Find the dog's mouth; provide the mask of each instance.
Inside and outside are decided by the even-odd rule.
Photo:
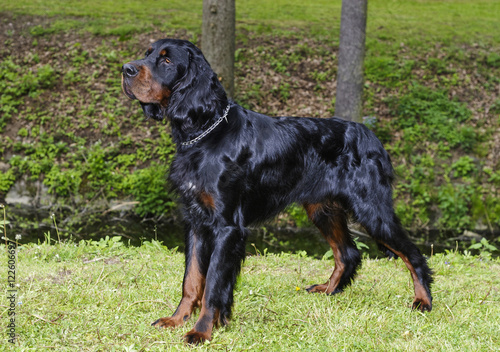
[[[126,80],[122,74],[122,90],[127,97],[132,100],[133,100],[137,99],[135,95],[132,92]]]

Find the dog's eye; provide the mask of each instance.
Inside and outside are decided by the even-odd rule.
[[[169,58],[166,58],[164,59],[165,63],[169,64],[171,62]]]

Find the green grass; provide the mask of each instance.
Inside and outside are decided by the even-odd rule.
[[[500,14],[500,3],[493,0],[471,1],[462,0],[458,1],[446,0],[442,1],[422,0],[411,1],[395,0],[371,0],[369,4],[368,25],[369,44],[373,40],[393,41],[398,47],[401,41],[416,40],[439,41],[459,40],[478,38],[485,42],[497,41],[500,37],[500,29],[498,21]],[[109,0],[105,1],[92,0],[84,2],[75,0],[65,1],[59,0],[43,1],[22,0],[14,2],[3,0],[0,3],[2,10],[22,15],[34,15],[55,17],[51,25],[54,30],[62,30],[70,28],[84,28],[96,33],[123,34],[149,29],[158,28],[162,30],[169,28],[180,28],[200,32],[202,2],[198,0],[174,0],[162,3],[153,0],[118,2]],[[257,29],[264,32],[294,28],[310,28],[319,33],[336,38],[340,24],[341,1],[318,0],[313,2],[307,2],[296,0],[257,1],[244,0],[236,2],[237,24],[243,28]]]
[[[433,287],[434,307],[433,312],[424,314],[410,310],[413,292],[410,276],[401,260],[366,258],[354,284],[343,293],[332,297],[309,294],[303,289],[308,285],[324,281],[330,274],[334,261],[315,260],[300,253],[246,257],[235,295],[234,317],[228,326],[215,330],[213,340],[207,345],[193,349],[231,351],[299,351],[303,350],[326,351],[346,350],[351,351],[493,351],[500,345],[498,332],[500,321],[500,261],[491,259],[488,255],[478,256],[449,252],[430,257],[430,266],[435,270],[435,282]],[[97,242],[30,244],[18,248],[16,279],[18,286],[16,315],[17,351],[53,350],[64,351],[171,351],[194,350],[182,344],[182,335],[192,328],[197,315],[183,327],[173,330],[161,330],[151,327],[150,323],[160,317],[172,314],[180,298],[184,266],[183,255],[154,241],[144,243],[139,247],[128,247],[113,238]],[[5,302],[0,308],[1,331],[3,340],[8,317]],[[5,247],[2,243],[0,265],[6,267]],[[1,341],[0,350],[10,349],[11,345]],[[5,286],[1,296],[7,297]]]

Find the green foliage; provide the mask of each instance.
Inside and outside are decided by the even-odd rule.
[[[5,226],[9,224],[10,222],[8,220],[4,220],[3,218],[1,219],[0,220],[0,231],[3,232]]]
[[[5,205],[1,204],[0,205],[0,211],[1,209],[0,218],[0,232],[2,235],[2,236],[6,233],[5,228],[10,222],[7,220],[6,219],[6,212]]]
[[[406,60],[399,62],[395,59],[391,57],[376,55],[368,55],[365,61],[365,75],[367,80],[386,86],[397,86],[405,84],[412,76],[412,71],[415,66],[415,60]]]
[[[473,241],[473,242],[469,247],[469,249],[476,250],[478,250],[480,254],[479,254],[481,258],[491,259],[492,255],[492,252],[497,252],[498,248],[491,244],[486,238],[482,238],[480,242],[477,242]]]
[[[449,68],[447,60],[436,58],[429,57],[427,61],[427,67],[426,67],[432,74],[437,75],[442,75],[452,73],[456,72],[455,71]]]
[[[136,154],[121,153],[118,147],[111,146],[105,147],[100,143],[96,143],[87,148],[77,145],[86,142],[78,140],[78,144],[70,146],[62,141],[56,141],[54,137],[44,133],[35,144],[17,142],[14,146],[17,152],[22,152],[25,156],[17,155],[11,157],[9,161],[11,168],[0,176],[0,192],[7,192],[14,183],[17,175],[26,174],[32,180],[42,179],[44,184],[48,187],[48,192],[58,197],[58,203],[88,201],[96,197],[112,198],[133,195],[140,203],[135,209],[136,213],[142,216],[147,214],[158,215],[170,212],[175,206],[166,181],[170,159],[173,154],[174,146],[170,136],[166,131],[162,131],[154,141],[150,140],[144,149],[140,149]],[[164,164],[155,164],[130,173],[130,169],[135,167],[140,162],[148,162],[152,157]],[[122,141],[124,147],[133,144],[129,138]],[[29,138],[28,131],[21,129],[19,134]],[[61,156],[65,156],[64,162],[60,162]]]
[[[105,236],[105,238],[101,238],[99,241],[91,240],[90,240],[85,244],[88,245],[94,246],[100,249],[106,249],[106,250],[119,248],[125,245],[122,241],[122,237],[120,236],[114,236],[110,238],[109,236]]]
[[[314,70],[314,71],[310,73],[310,77],[314,80],[318,82],[324,82],[331,78],[331,77],[329,74],[329,72],[323,71]]]
[[[500,99],[496,99],[494,103],[491,105],[490,110],[493,113],[499,114],[500,116]]]
[[[460,158],[454,163],[453,163],[451,167],[454,171],[454,177],[465,177],[470,175],[476,168],[474,161],[474,159],[469,156],[464,156]]]
[[[467,151],[471,151],[477,142],[477,138],[476,133],[473,128],[462,124],[470,118],[471,113],[465,104],[449,99],[447,91],[438,91],[419,85],[414,85],[407,94],[398,99],[393,99],[389,101],[393,113],[396,117],[395,123],[397,127],[402,129],[407,148],[407,152],[412,152],[420,147],[422,141],[431,140],[436,140],[443,141],[452,148],[459,146]]]
[[[291,87],[289,83],[285,82],[281,82],[278,86],[274,86],[271,90],[271,92],[275,95],[284,103],[286,103],[291,94],[290,91]]]
[[[45,176],[43,183],[49,187],[49,193],[55,194],[60,197],[75,196],[80,192],[80,187],[82,182],[83,174],[83,170],[79,168],[65,169],[61,169],[59,165],[54,165],[50,170]]]
[[[5,172],[0,173],[0,193],[7,193],[16,180],[16,177],[13,169],[11,168]]]
[[[471,216],[469,211],[474,193],[474,189],[470,186],[449,184],[440,187],[437,198],[438,206],[442,214],[439,220],[439,224],[444,228],[449,229],[455,229],[457,230],[470,228],[471,222]]]
[[[288,65],[284,62],[280,60],[278,60],[273,57],[272,56],[271,65],[271,66],[276,72],[281,73],[285,73]]]
[[[495,186],[500,187],[500,170],[495,171],[495,172],[490,168],[484,168],[483,171],[489,176],[488,181],[488,182],[492,182]]]
[[[462,103],[448,97],[447,91],[443,90],[438,91],[418,85],[412,85],[408,92],[397,98],[394,97],[388,100],[391,111],[395,116],[392,127],[402,132],[400,142],[388,146],[390,153],[405,159],[407,164],[396,166],[396,172],[405,181],[396,183],[396,212],[406,226],[438,226],[447,229],[458,230],[474,227],[480,222],[491,224],[497,224],[499,195],[491,194],[481,186],[483,178],[481,161],[472,156],[484,137],[479,136],[473,127],[467,124],[472,112]],[[485,169],[485,173],[490,176],[489,182],[496,178],[491,170]],[[453,155],[465,153],[469,155],[462,155],[450,164]],[[402,199],[403,194],[409,198]]]
[[[58,76],[55,70],[52,66],[48,65],[44,65],[40,67],[39,67],[37,71],[38,85],[42,88],[51,88],[54,84],[55,83]]]
[[[157,215],[165,214],[174,209],[176,205],[174,196],[169,191],[169,187],[167,181],[168,166],[161,164],[152,164],[149,168],[138,170],[129,176],[124,182],[124,189],[129,191],[140,204],[135,207],[135,212],[142,217],[148,214]]]
[[[164,162],[170,162],[175,152],[175,146],[173,142],[170,134],[166,131],[161,131],[159,137],[154,142],[153,155],[161,161]]]
[[[427,154],[416,155],[410,158],[410,165],[400,165],[396,167],[396,173],[404,178],[406,182],[398,182],[396,186],[396,194],[404,192],[409,194],[410,200],[396,204],[396,212],[404,224],[408,225],[416,223],[420,226],[429,222],[431,217],[431,213],[430,209],[432,204],[435,200],[434,198],[432,185],[435,180],[435,174],[434,170],[435,164],[434,158]]]
[[[249,109],[256,108],[247,102],[252,101],[256,102],[256,104],[260,104],[264,95],[261,83],[257,79],[256,83],[252,84],[248,89],[237,94],[238,98],[238,102],[244,107]],[[237,92],[239,87],[236,87]]]
[[[299,227],[303,227],[312,224],[309,220],[308,216],[303,206],[295,204],[293,204],[288,207],[285,211],[290,217],[293,222]]]
[[[86,168],[88,171],[86,182],[86,186],[89,191],[99,190],[102,189],[106,192],[112,191],[112,187],[116,187],[115,176],[117,176],[110,164],[111,159],[119,152],[114,148],[103,148],[99,142],[91,147],[86,158]]]
[[[493,52],[489,54],[486,59],[486,64],[491,67],[496,68],[500,68],[500,54],[495,52]]]
[[[28,174],[32,180],[37,180],[41,175],[50,171],[54,164],[54,159],[55,159],[68,151],[67,144],[61,141],[55,142],[54,137],[44,133],[40,137],[38,143],[25,143],[27,144],[17,143],[14,145],[14,149],[18,152],[23,152],[25,156],[23,158],[19,155],[13,156],[9,161],[11,166],[15,167],[16,173]]]
[[[23,96],[28,95],[32,97],[37,95],[45,89],[51,88],[54,84],[57,78],[57,74],[53,68],[49,65],[45,65],[41,66],[37,69],[36,74],[27,66],[18,65],[11,57],[8,57],[0,62],[0,133],[7,123],[13,115],[18,112],[17,107],[23,103]]]
[[[27,137],[28,135],[28,130],[26,128],[22,128],[18,131],[18,135],[22,137]]]

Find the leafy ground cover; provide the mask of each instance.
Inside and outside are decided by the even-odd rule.
[[[410,309],[413,293],[411,279],[402,260],[365,258],[356,280],[344,293],[333,296],[307,294],[304,288],[313,283],[321,282],[331,273],[333,261],[312,259],[303,252],[275,254],[255,253],[246,258],[235,296],[234,316],[229,325],[216,330],[210,343],[196,348],[184,346],[181,336],[192,328],[197,314],[182,328],[161,330],[149,326],[157,318],[172,314],[180,298],[184,266],[182,254],[154,240],[145,242],[139,247],[125,246],[120,237],[105,238],[98,241],[60,242],[47,234],[46,242],[19,246],[16,251],[16,334],[15,351],[27,351],[47,349],[62,351],[180,351],[201,350],[242,351],[282,351],[287,350],[344,351],[494,351],[500,344],[498,330],[500,326],[500,261],[492,258],[486,246],[479,255],[450,251],[431,256],[430,264],[435,272],[433,312],[423,314]],[[4,340],[9,316],[7,306],[0,305],[1,336]],[[0,247],[0,264],[2,268],[8,267],[4,243]],[[0,350],[12,350],[12,344],[2,342]],[[7,289],[2,287],[2,296],[7,297]]]
[[[100,214],[113,208],[117,201],[135,204],[134,212],[140,216],[175,215],[175,198],[168,190],[164,176],[174,149],[167,125],[144,120],[137,104],[127,101],[120,89],[120,68],[123,63],[140,56],[150,41],[167,35],[200,42],[201,3],[197,1],[172,1],[162,9],[154,2],[128,2],[119,6],[109,1],[71,2],[47,1],[42,3],[22,0],[14,2],[1,1],[0,28],[0,168],[0,202],[16,182],[25,181],[37,207],[49,209],[71,233],[92,214]],[[500,52],[499,3],[494,1],[380,1],[370,1],[365,69],[365,123],[376,132],[392,156],[398,175],[395,191],[396,209],[406,227],[416,230],[433,228],[448,229],[460,234],[465,228],[494,234],[500,228]],[[267,114],[327,117],[333,115],[340,2],[319,1],[312,5],[296,1],[259,2],[237,1],[236,100],[243,105]],[[304,213],[293,206],[281,220],[287,223],[306,224]]]

